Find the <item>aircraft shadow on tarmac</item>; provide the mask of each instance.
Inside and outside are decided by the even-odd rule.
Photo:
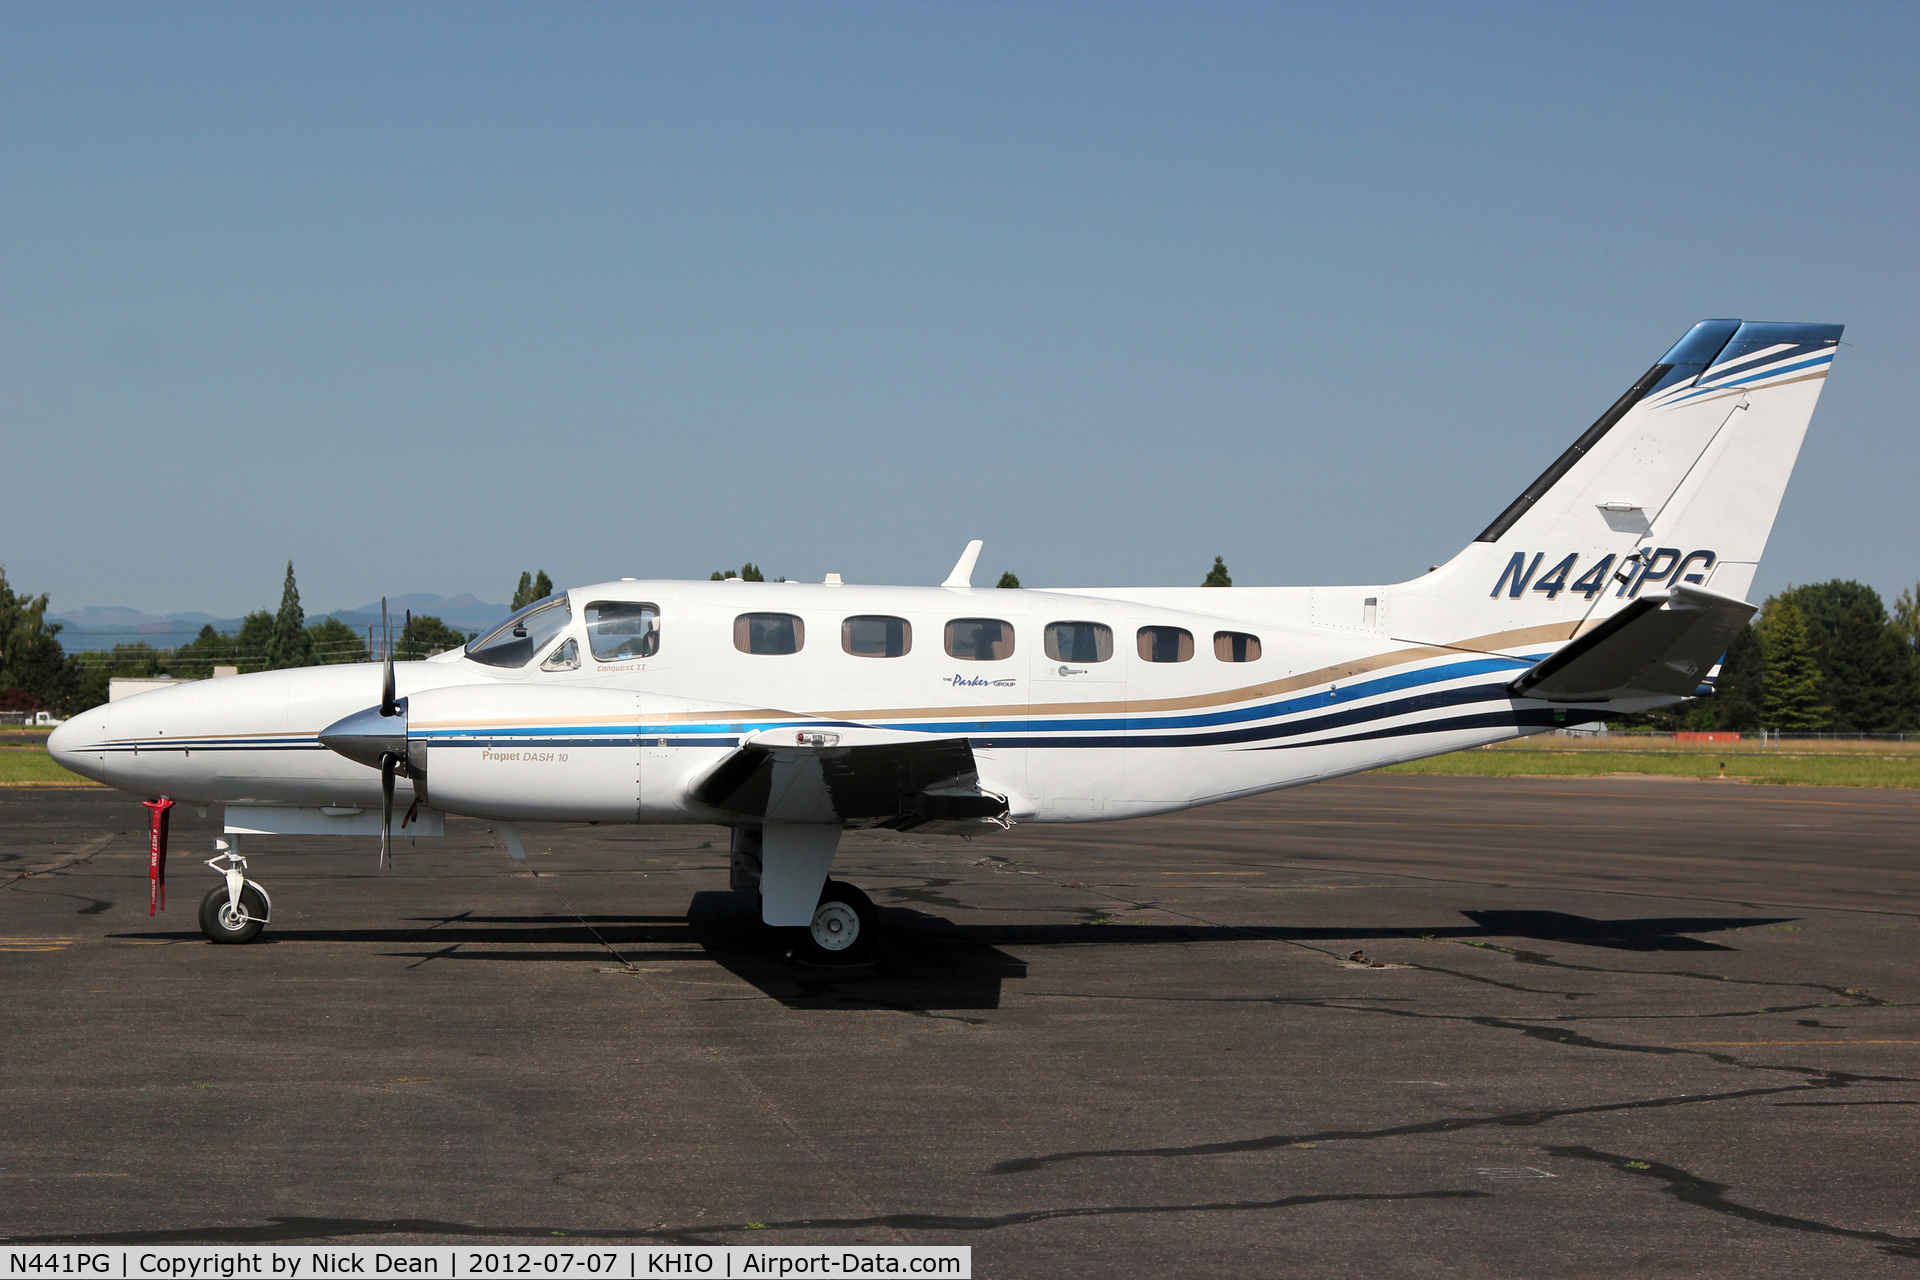
[[[1434,927],[1170,925],[1131,923],[963,924],[905,907],[881,906],[884,931],[873,963],[841,969],[805,966],[792,960],[793,931],[769,931],[759,921],[753,895],[700,891],[683,916],[587,915],[571,922],[554,916],[458,916],[422,918],[414,929],[271,929],[256,942],[393,944],[381,954],[424,964],[451,961],[609,963],[615,956],[632,964],[714,962],[782,1004],[796,1008],[867,1008],[919,1012],[998,1008],[1004,980],[1026,978],[1028,966],[1001,946],[1138,945],[1279,941],[1343,943],[1413,938],[1448,940],[1529,940],[1645,952],[1730,951],[1736,948],[1690,936],[1784,923],[1795,917],[1665,917],[1604,920],[1545,910],[1465,910],[1472,924]],[[198,931],[113,934],[132,941],[197,941]]]
[[[1372,941],[1411,938],[1454,940],[1524,939],[1639,951],[1730,951],[1736,948],[1686,935],[1785,923],[1795,917],[1673,917],[1602,920],[1549,910],[1465,910],[1460,913],[1476,923],[1471,926],[1410,927],[1402,926],[1253,926],[1106,924],[948,926],[947,936],[1006,945],[1233,942],[1261,939],[1308,942]]]

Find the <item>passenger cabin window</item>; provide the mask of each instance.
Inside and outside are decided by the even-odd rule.
[[[465,651],[467,657],[483,664],[503,668],[517,668],[525,665],[571,622],[570,604],[565,596],[537,602],[527,607],[482,639],[469,643]]]
[[[577,670],[580,665],[578,644],[576,640],[570,637],[562,642],[541,664],[541,671],[553,672]]]
[[[911,650],[911,624],[903,618],[881,615],[863,615],[846,618],[842,626],[842,645],[845,652],[854,656],[888,658],[904,656]]]
[[[1195,647],[1193,634],[1186,629],[1166,626],[1141,627],[1137,634],[1138,653],[1142,660],[1154,663],[1173,663],[1189,661],[1194,655]]]
[[[945,649],[949,656],[960,660],[996,661],[1011,657],[1014,651],[1014,630],[1011,624],[1001,620],[980,618],[963,618],[950,621],[945,627]]]
[[[736,649],[744,653],[778,656],[798,653],[804,644],[804,622],[798,616],[781,613],[750,613],[737,616],[734,626],[734,642]]]
[[[1215,633],[1214,644],[1216,658],[1221,661],[1239,663],[1259,660],[1261,656],[1261,642],[1257,636],[1244,633],[1223,631]]]
[[[651,603],[616,601],[599,601],[587,605],[585,612],[586,627],[592,652],[596,660],[606,662],[655,656],[659,647],[659,615],[657,606]]]
[[[1045,629],[1043,639],[1045,652],[1051,660],[1073,663],[1098,663],[1110,660],[1113,650],[1112,628],[1102,624],[1084,621],[1052,622]]]

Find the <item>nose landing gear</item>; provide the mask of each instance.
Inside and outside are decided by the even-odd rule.
[[[201,901],[199,920],[203,932],[212,943],[241,944],[254,941],[270,919],[271,902],[264,888],[242,875],[248,863],[240,854],[236,838],[230,846],[227,840],[216,840],[216,848],[223,850],[205,864],[225,876],[225,884],[216,887]]]

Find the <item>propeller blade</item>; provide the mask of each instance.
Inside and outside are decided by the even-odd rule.
[[[384,869],[389,865],[391,842],[391,832],[395,783],[396,757],[390,753],[383,753],[381,760],[381,777],[383,798],[380,857],[380,866]]]
[[[395,682],[391,634],[386,599],[382,597],[382,622],[384,665],[382,683],[381,715],[390,717],[396,713]]]

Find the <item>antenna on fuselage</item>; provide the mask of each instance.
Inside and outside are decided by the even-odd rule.
[[[972,574],[984,544],[983,540],[975,539],[968,543],[948,577],[941,585],[948,588],[970,588]]]

